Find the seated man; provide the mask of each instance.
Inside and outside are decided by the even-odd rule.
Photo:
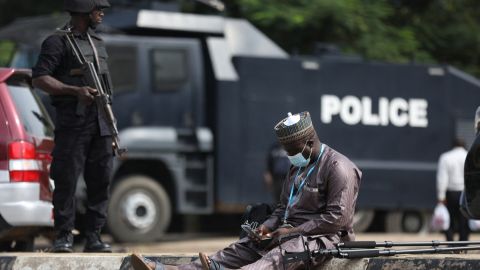
[[[282,257],[279,245],[280,240],[282,249],[292,252],[299,252],[304,251],[303,241],[308,244],[310,250],[322,248],[333,248],[335,243],[354,240],[354,234],[352,226],[355,207],[361,176],[361,172],[349,159],[320,141],[314,129],[308,112],[288,116],[278,123],[274,129],[280,143],[284,148],[292,165],[284,184],[280,202],[271,216],[261,225],[256,230],[258,236],[245,237],[209,257],[200,252],[200,259],[188,264],[177,266],[164,265],[150,261],[136,254],[132,255],[132,264],[135,270],[166,269],[281,269]],[[288,264],[287,269],[299,269],[304,267],[303,262]],[[314,266],[322,264],[327,258],[313,261]],[[266,238],[272,238],[269,244],[264,245],[262,240]]]

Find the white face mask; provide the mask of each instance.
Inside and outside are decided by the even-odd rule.
[[[303,153],[307,144],[306,142],[301,152],[296,154],[293,156],[288,156],[289,159],[293,166],[299,167],[303,167],[307,166],[310,162],[312,152],[312,148],[310,149],[310,153],[308,159],[305,159],[305,158],[302,153]]]

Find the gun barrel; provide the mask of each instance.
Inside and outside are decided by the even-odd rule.
[[[72,33],[69,29],[65,30],[57,29],[57,33],[58,32],[65,35],[68,41],[74,52],[75,56],[82,65],[85,77],[89,86],[94,88],[98,91],[98,95],[100,98],[100,104],[107,118],[110,130],[112,134],[112,145],[114,152],[117,156],[121,156],[127,151],[126,148],[121,148],[119,142],[118,134],[118,130],[116,126],[116,122],[109,100],[99,76],[96,70],[94,63],[90,61],[86,61],[86,59],[82,53],[75,40],[71,35]],[[81,115],[84,114],[85,106],[79,102],[77,106],[77,114]]]
[[[282,252],[283,261],[286,264],[302,261],[307,264],[316,258],[328,256],[347,259],[376,257],[400,255],[403,254],[429,254],[457,251],[480,250],[480,243],[477,241],[451,241],[411,242],[398,242],[396,243],[388,241],[383,242],[367,241],[360,241],[356,242],[346,242],[336,244],[337,248],[329,249],[318,249],[310,252],[307,248],[303,251],[299,252]],[[431,248],[415,249],[399,249],[383,248],[386,246],[431,246]],[[449,245],[445,247],[441,247],[441,245]],[[380,245],[381,248],[375,248]]]
[[[383,247],[408,246],[440,246],[444,245],[453,246],[480,245],[480,241],[440,241],[434,240],[432,241],[406,242],[399,242],[385,241],[381,242],[369,241],[350,241],[338,243],[337,246],[339,248],[370,248]]]

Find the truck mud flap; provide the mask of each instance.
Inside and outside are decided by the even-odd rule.
[[[12,228],[12,226],[8,223],[7,222],[3,217],[4,216],[0,215],[0,237],[2,236],[4,232]]]

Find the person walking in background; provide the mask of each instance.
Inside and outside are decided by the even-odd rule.
[[[72,232],[75,222],[75,191],[78,179],[83,174],[87,188],[87,206],[85,230],[86,242],[84,252],[111,252],[111,247],[100,239],[100,231],[106,222],[109,185],[113,159],[112,139],[106,116],[94,98],[98,91],[85,83],[85,75],[80,63],[74,54],[70,45],[63,34],[53,34],[46,38],[42,45],[41,51],[37,62],[33,69],[33,84],[50,95],[51,100],[56,112],[55,125],[55,147],[52,154],[53,158],[51,167],[50,176],[54,181],[55,187],[53,195],[55,240],[51,252],[73,252],[73,237]],[[73,38],[88,61],[94,63],[105,89],[112,89],[107,64],[107,55],[104,43],[94,30],[101,22],[104,15],[103,9],[111,6],[107,0],[64,0],[64,9],[70,13],[71,19],[63,30],[71,31]]]
[[[439,159],[437,173],[437,195],[439,203],[445,204],[448,210],[450,217],[450,225],[447,231],[445,231],[446,241],[454,241],[454,234],[458,232],[460,241],[468,241],[470,231],[468,223],[468,219],[461,214],[459,202],[461,194],[464,188],[464,166],[467,153],[464,141],[458,138],[453,141],[453,148],[450,150],[442,154]]]
[[[282,190],[283,183],[289,171],[290,167],[290,162],[286,152],[280,144],[276,142],[270,148],[268,152],[267,159],[267,169],[264,174],[264,180],[266,185],[268,189],[272,194],[273,198],[275,204],[278,204]]]

